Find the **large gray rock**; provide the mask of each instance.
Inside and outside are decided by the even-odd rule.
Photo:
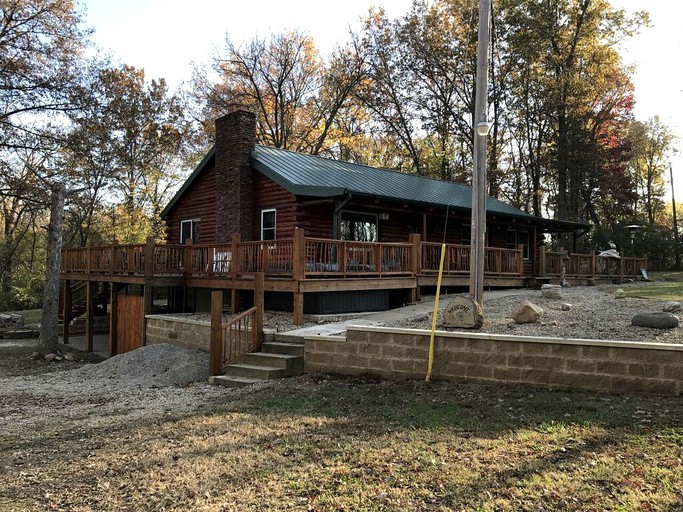
[[[542,308],[534,304],[529,301],[525,300],[517,306],[511,315],[515,322],[519,324],[526,323],[534,323],[539,320],[543,313]]]
[[[622,289],[618,289],[614,291],[614,298],[617,299],[621,299],[626,298],[626,294],[624,290]]]
[[[683,308],[682,304],[680,302],[674,301],[669,301],[664,304],[662,310],[664,312],[668,312],[672,313],[681,312]]]
[[[665,312],[647,312],[645,313],[637,313],[632,319],[632,325],[657,329],[669,329],[678,327],[679,323],[679,318],[671,313]]]
[[[562,299],[562,286],[558,285],[550,284],[543,284],[541,288],[541,294],[543,298],[554,299]]]
[[[444,322],[447,327],[470,328],[479,328],[483,325],[484,317],[481,306],[470,298],[457,296],[448,304],[443,313]]]

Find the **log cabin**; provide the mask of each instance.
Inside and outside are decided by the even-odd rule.
[[[262,308],[293,312],[294,323],[302,323],[305,313],[323,314],[387,309],[416,301],[422,289],[435,287],[441,252],[445,248],[443,286],[465,290],[469,283],[472,188],[460,184],[289,151],[256,144],[256,116],[245,107],[235,106],[228,114],[216,120],[216,142],[161,213],[166,226],[165,244],[149,240],[147,244],[64,249],[62,261],[62,277],[65,281],[64,311],[67,316],[73,297],[65,298],[74,281],[87,282],[90,295],[92,283],[110,283],[109,310],[114,311],[127,296],[135,296],[124,324],[129,333],[132,318],[142,318],[141,334],[144,343],[144,317],[148,313],[209,311],[211,290],[228,290],[226,306],[236,313],[242,303],[259,303]],[[495,198],[486,197],[485,287],[522,287],[560,279],[561,271],[576,280],[639,274],[647,261],[638,258],[624,259],[616,267],[614,261],[574,252],[577,238],[589,231],[589,224],[538,218]],[[574,244],[573,251],[545,251],[545,234],[569,234]],[[116,339],[116,321],[110,321],[110,338]]]

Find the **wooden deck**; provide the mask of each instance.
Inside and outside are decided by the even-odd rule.
[[[63,250],[61,276],[66,282],[81,281],[88,283],[89,296],[93,296],[92,283],[101,282],[142,285],[144,295],[144,313],[151,312],[152,288],[171,286],[231,290],[233,305],[238,290],[254,290],[255,301],[263,302],[263,292],[284,292],[293,294],[293,314],[295,323],[303,323],[303,294],[318,292],[407,289],[413,302],[418,298],[420,287],[436,286],[442,244],[422,242],[419,235],[411,235],[406,243],[366,243],[304,237],[302,230],[296,230],[294,238],[269,241],[243,242],[237,236],[228,244],[158,244],[150,239],[146,244],[124,245],[115,244],[100,247],[68,248]],[[529,285],[534,279],[558,281],[562,275],[569,279],[609,279],[641,276],[641,269],[646,269],[647,258],[603,258],[594,254],[574,254],[546,251],[541,247],[537,263],[533,266],[527,261],[527,268],[538,268],[536,274],[525,273],[524,247],[513,249],[488,247],[485,252],[485,285],[493,287],[518,287]],[[443,286],[469,286],[470,249],[468,245],[446,244],[442,282]],[[71,302],[71,297],[64,296],[64,307]]]

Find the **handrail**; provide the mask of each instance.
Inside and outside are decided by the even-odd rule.
[[[260,338],[257,325],[257,307],[253,307],[221,323],[221,331],[220,354],[211,353],[211,358],[220,357],[220,366],[219,373],[222,373],[227,365],[231,364],[246,354],[256,351],[260,349]]]

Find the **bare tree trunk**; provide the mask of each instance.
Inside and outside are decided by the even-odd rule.
[[[59,330],[58,322],[59,306],[59,290],[62,242],[64,219],[65,185],[61,183],[52,185],[50,219],[48,230],[48,237],[46,267],[46,274],[40,335],[40,348],[48,353],[57,351]]]

